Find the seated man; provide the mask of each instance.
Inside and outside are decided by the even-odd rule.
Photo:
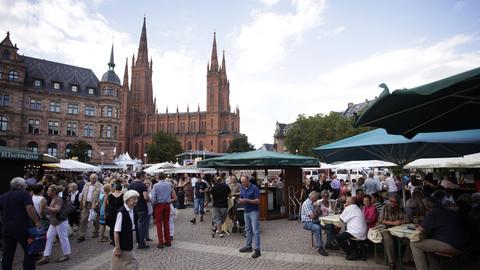
[[[397,194],[393,195],[390,195],[388,203],[386,203],[380,212],[379,219],[379,224],[383,224],[388,228],[396,226],[407,223],[408,221],[406,214],[404,210],[399,203],[400,200]],[[386,253],[389,264],[389,269],[395,269],[395,261],[394,242],[391,234],[389,230],[385,230],[381,232],[384,249]]]
[[[335,208],[336,201],[334,200],[330,200],[329,198],[329,194],[328,190],[322,190],[321,195],[322,199],[319,200],[316,207],[319,212],[320,217],[321,216],[327,216],[332,215],[334,214],[336,209]],[[325,246],[326,249],[334,250],[338,250],[338,248],[334,240],[334,225],[332,224],[325,224],[325,228],[327,232],[327,242]]]
[[[317,192],[313,191],[309,195],[307,201],[306,199],[302,205],[301,217],[303,224],[303,229],[311,231],[315,235],[316,241],[316,245],[318,248],[318,252],[323,256],[328,256],[328,255],[323,246],[321,231],[322,228],[318,220],[318,214],[315,210],[314,202],[316,202],[319,196]]]
[[[360,257],[364,257],[366,254],[358,254],[355,250],[355,244],[349,239],[354,238],[361,240],[365,240],[367,237],[367,230],[368,230],[365,218],[362,211],[356,204],[354,197],[348,197],[346,203],[345,209],[340,216],[340,220],[345,224],[346,230],[338,235],[336,238],[338,244],[346,254],[346,260],[356,260]]]
[[[427,211],[424,221],[417,228],[428,235],[428,237],[418,242],[411,242],[410,244],[415,264],[417,269],[440,269],[437,258],[434,254],[434,252],[443,252],[456,254],[460,254],[461,250],[465,243],[465,239],[462,230],[461,218],[456,213],[447,209],[430,197],[428,197],[423,200]]]

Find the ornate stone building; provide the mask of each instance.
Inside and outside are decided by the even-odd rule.
[[[117,149],[122,152],[128,152],[138,158],[142,158],[155,133],[161,131],[174,134],[181,143],[185,151],[196,150],[201,151],[205,150],[213,152],[225,152],[233,139],[239,134],[240,126],[240,116],[238,107],[232,112],[229,101],[230,91],[229,82],[226,71],[225,56],[223,52],[221,66],[217,56],[216,38],[214,33],[211,59],[207,67],[206,111],[201,111],[199,106],[195,111],[178,112],[178,106],[176,112],[168,113],[168,107],[166,113],[158,113],[156,107],[156,101],[153,96],[152,78],[153,66],[152,60],[148,58],[148,53],[146,23],[144,19],[137,56],[132,57],[130,88],[128,82],[128,63],[126,63],[123,85],[121,93],[120,127],[119,142]]]
[[[87,153],[91,162],[100,163],[103,158],[105,162],[112,162],[119,132],[120,122],[119,114],[120,106],[120,92],[123,88],[118,77],[114,72],[113,47],[111,53],[109,68],[100,81],[90,69],[83,68],[31,57],[19,55],[17,46],[11,43],[9,32],[0,45],[0,145],[31,150],[40,153],[45,153],[62,158],[67,157],[73,143],[78,140],[83,140],[89,144]]]

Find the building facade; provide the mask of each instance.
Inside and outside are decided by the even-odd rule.
[[[214,34],[211,58],[207,66],[206,110],[200,110],[200,106],[191,111],[188,107],[186,112],[179,112],[178,107],[175,112],[169,112],[167,107],[166,113],[158,113],[156,107],[156,100],[153,96],[152,78],[153,62],[148,56],[146,23],[144,19],[137,56],[132,56],[131,73],[131,80],[129,86],[128,67],[128,59],[125,68],[123,87],[121,92],[120,128],[119,141],[117,149],[122,152],[129,152],[133,157],[142,158],[152,140],[153,135],[160,131],[172,134],[180,141],[185,151],[197,151],[226,152],[229,145],[240,132],[240,113],[238,107],[232,112],[229,99],[230,93],[229,82],[226,71],[225,56],[223,52],[221,65],[218,60],[216,38]]]
[[[99,81],[92,70],[36,58],[18,55],[18,47],[11,42],[9,32],[0,45],[0,145],[30,150],[39,153],[45,153],[61,158],[70,157],[69,153],[74,143],[79,140],[85,141],[88,145],[86,150],[89,161],[94,163],[109,162],[113,160],[120,124],[119,112],[120,108],[120,98],[122,89],[120,81],[114,71],[113,46],[111,53],[109,69]]]

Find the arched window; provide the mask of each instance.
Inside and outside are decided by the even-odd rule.
[[[8,118],[4,116],[0,116],[0,131],[7,131],[8,129]]]
[[[134,150],[135,157],[138,157],[139,155],[139,147],[138,143],[135,143]]]
[[[90,161],[91,160],[93,151],[92,152],[92,147],[91,145],[87,145],[86,148],[86,161]]]
[[[3,55],[2,53],[2,58],[5,60],[10,60],[11,56],[11,54],[9,50],[4,50]]]
[[[35,142],[29,142],[27,145],[28,150],[33,152],[38,153],[38,144]]]
[[[187,145],[187,150],[190,151],[192,150],[192,143],[190,140]]]
[[[201,141],[199,141],[198,146],[198,150],[203,151],[204,149],[203,142]]]
[[[52,156],[56,157],[58,153],[58,149],[57,144],[53,143],[49,143],[47,146],[47,154],[51,155]]]
[[[4,140],[0,140],[0,146],[7,146],[7,142]]]
[[[227,148],[228,146],[226,141],[223,141],[222,146],[222,152],[227,152]]]
[[[13,81],[14,81],[18,80],[19,76],[19,73],[18,72],[14,70],[10,70],[8,74],[8,80]]]
[[[73,144],[67,144],[65,148],[65,158],[72,158],[72,152]]]

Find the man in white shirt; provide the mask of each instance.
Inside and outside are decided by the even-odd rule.
[[[355,260],[359,259],[359,255],[355,251],[355,241],[352,241],[351,238],[355,238],[361,240],[365,240],[367,236],[367,230],[368,230],[366,222],[365,217],[361,209],[357,206],[355,201],[355,197],[348,197],[346,202],[346,206],[341,215],[340,216],[341,221],[345,224],[346,230],[338,235],[337,234],[336,240],[338,244],[346,254],[346,260]],[[365,254],[360,254],[361,258]]]
[[[386,172],[385,176],[387,177],[385,180],[384,184],[386,185],[389,196],[392,196],[396,194],[398,190],[397,191],[397,186],[393,177],[392,178],[390,172]]]

